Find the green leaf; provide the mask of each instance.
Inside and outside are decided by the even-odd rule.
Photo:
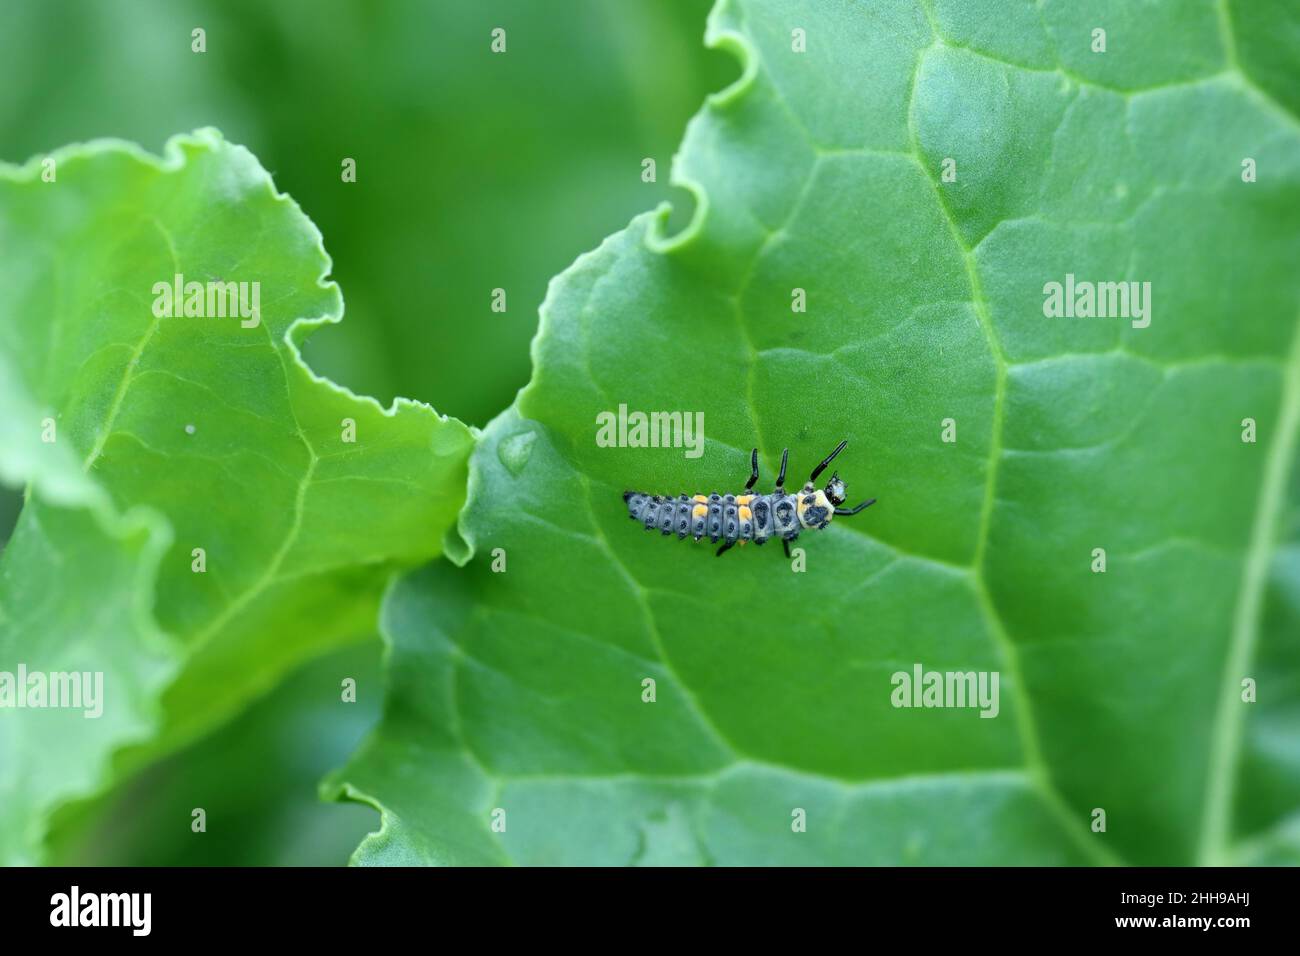
[[[303,353],[314,369],[369,395],[420,397],[467,422],[485,423],[511,402],[529,375],[528,345],[547,283],[574,255],[669,194],[669,162],[683,126],[705,91],[723,83],[731,63],[699,46],[708,0],[565,0],[562,10],[530,0],[387,0],[382,4],[333,3],[324,17],[318,0],[145,0],[28,0],[0,3],[0,141],[9,160],[94,135],[118,136],[155,148],[176,131],[212,124],[249,148],[325,234],[351,313],[365,316],[306,342]],[[508,54],[495,56],[488,47],[495,26],[508,30]],[[499,286],[509,293],[506,314],[491,312],[491,291]],[[206,53],[192,53],[190,33],[197,25],[206,28]],[[341,160],[357,160],[357,182],[341,183]],[[642,158],[657,159],[657,182],[641,181]]]
[[[342,302],[317,230],[292,201],[278,192],[252,155],[208,130],[171,140],[161,161],[117,141],[73,147],[0,172],[0,345],[6,417],[0,437],[0,477],[28,487],[28,504],[0,561],[0,670],[105,672],[103,717],[51,709],[0,710],[0,861],[34,861],[50,809],[103,783],[110,754],[132,741],[145,745],[118,762],[122,772],[201,734],[307,657],[372,634],[379,596],[394,569],[435,558],[464,498],[466,458],[473,439],[467,427],[415,402],[399,400],[388,410],[316,376],[299,360],[299,336],[342,317]],[[188,282],[259,283],[260,315],[200,318],[159,316],[156,283],[170,284],[178,274]]]
[[[324,792],[374,803],[384,824],[355,854],[357,863],[1185,863],[1279,856],[1300,804],[1297,655],[1300,368],[1295,237],[1300,220],[1300,124],[1254,80],[1247,48],[1233,46],[1233,6],[1177,2],[1133,4],[894,2],[871,4],[721,0],[707,39],[741,58],[745,74],[691,122],[674,173],[700,200],[685,234],[664,237],[661,214],[640,217],[553,282],[534,349],[534,380],[475,450],[462,530],[475,552],[465,571],[435,566],[403,580],[385,602],[389,696],[381,728]],[[757,444],[768,489],[783,445],[796,481],[842,437],[850,502],[877,496],[875,508],[800,539],[808,571],[795,574],[776,546],[731,551],[661,539],[629,523],[620,492],[739,491]],[[676,448],[599,448],[595,417],[623,403],[633,410],[705,412],[707,454],[695,461]],[[1150,281],[1153,320],[1046,318],[1043,286],[1070,273],[1090,281]],[[1000,673],[1000,712],[893,707],[893,673],[926,670]],[[1090,52],[1093,23],[1110,26],[1108,53]],[[1272,39],[1272,62],[1299,54],[1283,32]],[[1260,704],[1241,702],[1242,678],[1256,678]],[[807,314],[791,314],[792,289],[807,290]],[[1243,156],[1258,161],[1258,182],[1241,180]],[[1106,573],[1093,573],[1093,548],[1107,549]],[[1258,442],[1241,440],[1246,417],[1258,422]],[[657,681],[656,702],[642,702],[643,679]],[[792,51],[793,29],[806,31],[807,52]],[[956,442],[941,440],[944,419],[956,421]]]

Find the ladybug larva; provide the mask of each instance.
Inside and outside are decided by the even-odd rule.
[[[845,500],[846,484],[834,472],[824,490],[815,488],[817,478],[848,443],[844,440],[813,470],[807,482],[797,494],[788,493],[784,487],[789,448],[783,450],[779,475],[772,495],[758,495],[750,493],[759,476],[757,447],[751,454],[751,474],[742,494],[680,495],[676,498],[631,491],[623,494],[631,519],[641,522],[646,530],[659,529],[664,536],[676,533],[680,540],[690,535],[697,541],[707,535],[712,543],[724,542],[715,554],[719,556],[737,544],[752,540],[760,546],[773,536],[781,537],[787,558],[790,544],[805,529],[821,530],[827,527],[834,516],[852,516],[873,504],[876,499],[868,500],[851,509],[841,507]]]

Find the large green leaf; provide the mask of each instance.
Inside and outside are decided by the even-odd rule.
[[[475,553],[464,571],[439,565],[404,579],[385,602],[389,697],[381,728],[324,792],[373,802],[384,825],[358,849],[357,862],[809,863],[1177,863],[1286,858],[1300,804],[1297,658],[1300,365],[1296,263],[1300,202],[1300,123],[1279,102],[1278,64],[1300,62],[1292,33],[1265,27],[1281,5],[1194,3],[795,2],[721,0],[707,39],[739,55],[745,74],[692,121],[674,172],[699,198],[696,220],[682,236],[664,237],[661,215],[640,217],[553,282],[534,346],[534,380],[476,449],[462,528]],[[878,506],[806,539],[806,574],[770,547],[727,553],[647,534],[629,522],[619,492],[739,490],[757,444],[769,487],[783,445],[797,478],[843,437],[850,443],[837,464],[854,500],[875,495]],[[618,407],[705,412],[708,451],[695,461],[678,449],[597,447],[596,416]],[[919,664],[934,671],[999,671],[1001,712],[893,707],[891,675]],[[1045,318],[1043,285],[1071,274],[1090,281],[1150,281],[1153,320]],[[1241,701],[1244,677],[1258,680],[1259,704]],[[807,290],[807,314],[791,313],[792,289]],[[1092,53],[1094,26],[1108,29],[1107,52]],[[1257,421],[1258,442],[1242,442],[1242,419]],[[1242,181],[1242,158],[1257,161],[1258,182]],[[657,701],[642,702],[642,679],[657,680]],[[1094,574],[1094,548],[1107,550],[1106,572]],[[797,808],[807,811],[807,833],[791,828]]]
[[[0,710],[0,861],[35,860],[49,810],[103,781],[109,755],[128,742],[144,742],[125,767],[186,741],[238,709],[305,658],[372,633],[379,597],[392,570],[436,557],[463,501],[470,431],[421,404],[400,400],[387,410],[316,376],[300,361],[296,336],[341,318],[342,302],[317,230],[248,152],[208,130],[171,140],[161,162],[123,143],[105,142],[69,148],[20,168],[0,167],[0,353],[6,409],[0,441],[0,476],[29,487],[28,504],[0,561],[0,670],[105,672],[103,717],[50,709]],[[261,318],[168,318],[155,310],[155,286],[180,274],[187,280],[260,283]],[[195,572],[194,549],[205,550],[205,571]]]

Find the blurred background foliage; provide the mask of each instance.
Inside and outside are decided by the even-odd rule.
[[[309,664],[214,735],[144,771],[99,800],[67,807],[54,826],[49,863],[66,865],[165,866],[227,865],[334,865],[344,863],[362,837],[379,825],[376,812],[359,803],[326,804],[317,799],[317,784],[325,772],[344,763],[379,716],[382,700],[378,641],[333,653]],[[356,703],[341,703],[341,683],[347,676],[357,681]],[[207,832],[196,836],[190,827],[194,808],[205,810]]]
[[[528,348],[548,279],[638,213],[669,198],[679,225],[690,217],[689,196],[667,185],[672,155],[702,97],[736,77],[735,60],[702,47],[707,0],[5,0],[0,3],[0,159],[15,163],[67,143],[108,136],[134,140],[155,153],[172,134],[211,124],[253,151],[320,228],[346,301],[345,322],[317,333],[304,350],[314,369],[385,403],[402,394],[480,426],[509,404],[530,373]],[[55,858],[64,862],[274,864],[340,863],[378,818],[367,808],[317,805],[315,782],[345,757],[378,713],[378,640],[311,664],[230,726],[111,794],[63,813],[54,838]],[[9,491],[0,503],[0,541],[12,527],[20,496]],[[189,833],[190,809],[206,808],[211,832],[202,840]],[[339,682],[357,676],[361,688],[357,705],[339,703]],[[489,35],[496,26],[507,30],[507,53],[492,54]],[[506,289],[508,312],[490,311],[494,288]],[[191,30],[206,30],[206,53],[191,52]],[[357,182],[341,182],[343,159],[356,159]],[[657,163],[657,183],[642,182],[642,159]]]

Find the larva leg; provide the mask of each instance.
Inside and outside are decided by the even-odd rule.
[[[734,546],[735,542],[726,543],[719,547],[714,556],[720,556]]]
[[[789,539],[782,538],[785,557],[789,560],[791,557],[791,553],[790,548]]]

